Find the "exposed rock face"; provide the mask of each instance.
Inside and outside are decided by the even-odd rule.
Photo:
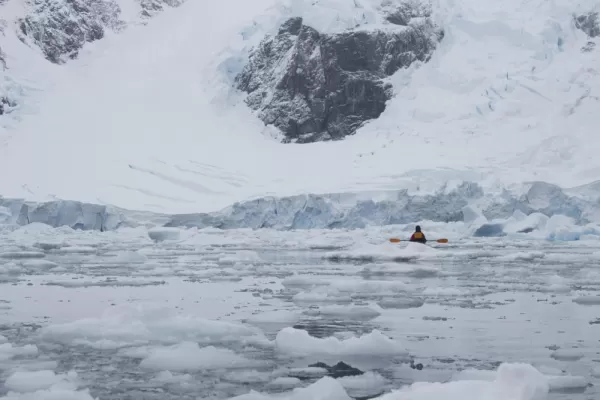
[[[600,20],[598,12],[590,12],[589,14],[577,16],[575,19],[576,26],[592,38],[600,36]]]
[[[0,115],[2,115],[9,112],[17,106],[16,102],[15,102],[4,96],[0,96]]]
[[[5,58],[6,57],[2,49],[2,46],[0,46],[0,71],[4,71],[7,67],[6,61]],[[4,30],[7,24],[6,20],[0,19],[0,37],[4,35]],[[2,5],[2,0],[0,0],[0,5]]]
[[[60,64],[77,57],[80,50],[86,43],[95,41],[103,38],[107,29],[119,31],[126,27],[125,22],[120,19],[121,9],[115,0],[27,0],[33,9],[30,15],[18,21],[20,39],[29,44],[38,46],[49,61]],[[173,7],[181,5],[185,0],[139,0],[141,10],[139,15],[143,18],[149,18],[162,11],[165,5]]]
[[[414,18],[407,8],[389,15],[388,19],[401,28],[390,24],[390,30],[368,30],[360,28],[337,34],[322,34],[303,24],[302,18],[293,18],[284,23],[275,37],[266,37],[250,55],[248,64],[236,78],[237,88],[249,94],[245,102],[254,110],[259,111],[258,116],[266,124],[273,125],[283,132],[286,142],[304,143],[325,140],[338,140],[354,133],[364,122],[380,116],[392,94],[392,86],[383,79],[417,61],[428,61],[442,35],[429,18]]]
[[[17,105],[7,97],[3,92],[1,82],[0,83],[0,116],[11,111],[9,110],[13,108]],[[7,65],[5,59],[5,55],[0,46],[0,72],[7,70]],[[4,34],[3,33],[3,20],[0,20],[0,35]],[[0,6],[3,2],[0,0]]]
[[[589,14],[581,15],[575,17],[575,23],[576,27],[580,29],[588,35],[591,39],[600,36],[600,20],[598,12],[590,12]],[[590,52],[594,50],[597,44],[591,40],[582,47],[581,52]]]
[[[39,47],[49,61],[60,64],[77,57],[79,51],[85,43],[94,41],[103,38],[106,28],[119,29],[123,27],[123,22],[119,20],[120,8],[114,1],[98,0],[30,0],[34,10],[32,14],[19,21],[20,38],[25,42],[31,42]]]
[[[185,0],[140,0],[140,4],[142,8],[141,14],[143,18],[150,18],[160,12],[164,10],[164,5],[171,7],[177,7],[184,3]]]

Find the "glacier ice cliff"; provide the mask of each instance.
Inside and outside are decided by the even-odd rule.
[[[427,62],[444,33],[432,22],[430,9],[413,2],[389,11],[387,18],[387,26],[374,28],[361,27],[333,34],[321,33],[309,26],[299,17],[292,18],[283,23],[276,35],[267,37],[250,53],[248,62],[235,80],[238,89],[248,94],[245,101],[250,108],[258,112],[258,116],[265,124],[275,126],[285,135],[284,142],[306,143],[325,140],[338,140],[354,133],[365,122],[379,117],[393,94],[393,88],[385,79],[400,69],[405,68],[418,61]]]
[[[123,227],[130,227],[143,225],[150,226],[160,225],[166,219],[156,214],[123,210],[116,207],[65,200],[59,200],[41,203],[27,202],[21,199],[9,199],[0,197],[0,224],[15,225],[26,225],[32,223],[43,223],[54,227],[67,226],[74,229],[106,231],[113,230]]]
[[[21,200],[0,198],[0,223],[23,225],[34,222],[44,223],[55,227],[68,226],[75,229],[94,230],[112,230],[126,226],[151,226],[230,229],[245,228],[257,229],[268,228],[281,230],[300,229],[357,229],[366,227],[413,223],[420,221],[453,222],[461,221],[477,223],[479,214],[483,220],[475,232],[475,236],[503,236],[503,225],[493,220],[505,220],[514,215],[532,216],[532,226],[525,224],[517,230],[526,233],[534,229],[539,217],[566,216],[581,225],[600,221],[600,182],[566,190],[545,182],[528,183],[521,194],[504,190],[499,194],[486,191],[476,183],[465,182],[454,188],[443,187],[433,194],[411,194],[405,190],[352,193],[312,194],[283,197],[269,197],[236,203],[218,212],[207,213],[166,215],[131,211],[109,206],[84,203],[73,201],[55,201],[37,204]]]
[[[466,182],[451,190],[442,188],[434,194],[412,195],[405,190],[385,192],[365,193],[348,193],[317,195],[311,194],[279,198],[269,197],[235,204],[219,212],[214,213],[173,215],[166,226],[199,227],[214,227],[224,229],[247,228],[301,229],[322,228],[326,229],[341,228],[351,229],[385,225],[403,224],[425,220],[443,222],[465,221],[464,208],[477,204],[483,216],[489,220],[510,218],[516,210],[525,214],[540,213],[548,216],[557,215],[565,215],[580,224],[598,221],[597,211],[600,207],[600,190],[594,196],[579,196],[578,191],[584,192],[586,188],[579,188],[572,194],[568,194],[558,186],[542,182],[536,182],[529,184],[525,193],[520,195],[505,190],[499,195],[495,193],[487,193],[476,183]]]

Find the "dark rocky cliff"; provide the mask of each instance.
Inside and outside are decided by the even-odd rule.
[[[115,0],[27,0],[32,10],[30,14],[18,21],[19,35],[23,42],[40,48],[47,59],[54,63],[60,64],[77,57],[78,53],[86,43],[95,41],[103,38],[107,30],[119,31],[127,27],[125,22],[121,20],[121,9]],[[148,18],[163,10],[165,6],[175,7],[181,5],[185,0],[140,0],[140,18]]]
[[[590,39],[587,44],[583,46],[582,51],[585,52],[590,52],[595,49],[596,45],[595,41],[590,40],[600,36],[600,13],[596,12],[591,12],[586,14],[575,16],[575,23],[576,27],[586,33]]]
[[[387,14],[388,26],[381,29],[371,29],[363,27],[335,34],[323,34],[305,24],[301,18],[292,18],[283,24],[276,35],[266,38],[251,52],[248,63],[236,79],[237,88],[249,94],[246,100],[247,105],[258,112],[258,117],[266,124],[276,126],[285,136],[285,141],[303,143],[327,140],[338,140],[352,134],[367,121],[378,118],[385,109],[386,103],[393,95],[392,86],[384,80],[400,69],[405,68],[418,61],[427,62],[444,33],[431,22],[429,10],[405,5]]]

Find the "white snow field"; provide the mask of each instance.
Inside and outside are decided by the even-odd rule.
[[[586,400],[599,398],[600,372],[599,365],[600,245],[597,241],[559,242],[494,239],[453,241],[445,245],[396,244],[381,256],[366,260],[356,256],[361,248],[380,245],[391,233],[378,227],[363,231],[323,230],[282,231],[260,230],[170,229],[168,235],[138,227],[105,232],[54,228],[37,223],[22,227],[0,225],[0,400],[96,399],[276,399],[495,400]],[[395,262],[388,257],[392,252],[412,258]],[[347,255],[348,260],[329,261],[333,252]],[[437,233],[451,237],[451,229]]]
[[[188,1],[178,8],[165,10],[142,26],[133,24],[121,32],[85,46],[78,59],[59,67],[51,65],[17,39],[10,21],[24,12],[18,2],[10,0],[1,9],[6,20],[2,45],[10,70],[0,72],[0,80],[24,103],[20,109],[3,118],[0,128],[0,195],[36,201],[68,199],[164,213],[212,212],[237,201],[268,195],[378,191],[407,188],[415,192],[428,192],[450,181],[475,181],[489,188],[511,188],[529,180],[546,181],[568,188],[598,180],[599,172],[597,126],[600,52],[580,50],[590,39],[574,25],[573,16],[597,10],[596,0],[508,0],[500,2],[475,0],[433,0],[435,20],[445,29],[445,37],[429,63],[398,72],[391,78],[396,94],[381,117],[341,142],[300,145],[279,143],[243,103],[243,96],[232,88],[234,76],[240,71],[248,51],[290,15],[304,16],[306,23],[324,32],[337,32],[360,23],[376,29],[386,29],[377,10],[383,0],[338,1],[256,0]],[[134,7],[132,0],[119,1],[125,11]]]
[[[364,23],[366,29],[388,29],[377,9],[392,0],[191,0],[139,23],[139,0],[119,0],[128,28],[85,46],[77,59],[57,67],[17,39],[14,22],[27,11],[22,0],[0,0],[0,47],[9,69],[0,68],[0,90],[18,101],[19,107],[0,117],[0,400],[189,400],[196,399],[277,400],[593,400],[600,398],[600,211],[599,113],[600,52],[580,50],[592,40],[574,25],[574,16],[598,10],[597,0],[431,0],[435,18],[446,34],[430,62],[400,71],[390,78],[396,94],[383,115],[340,142],[286,145],[250,111],[232,84],[250,49],[292,15],[323,32],[338,32]],[[418,220],[431,242],[426,245],[404,243]],[[38,206],[30,202],[66,200]],[[436,244],[436,238],[449,238],[449,244]]]

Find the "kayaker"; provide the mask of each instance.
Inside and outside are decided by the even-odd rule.
[[[418,242],[424,244],[427,242],[425,235],[422,233],[421,228],[418,224],[415,229],[415,234],[414,232],[410,239],[410,242]]]

